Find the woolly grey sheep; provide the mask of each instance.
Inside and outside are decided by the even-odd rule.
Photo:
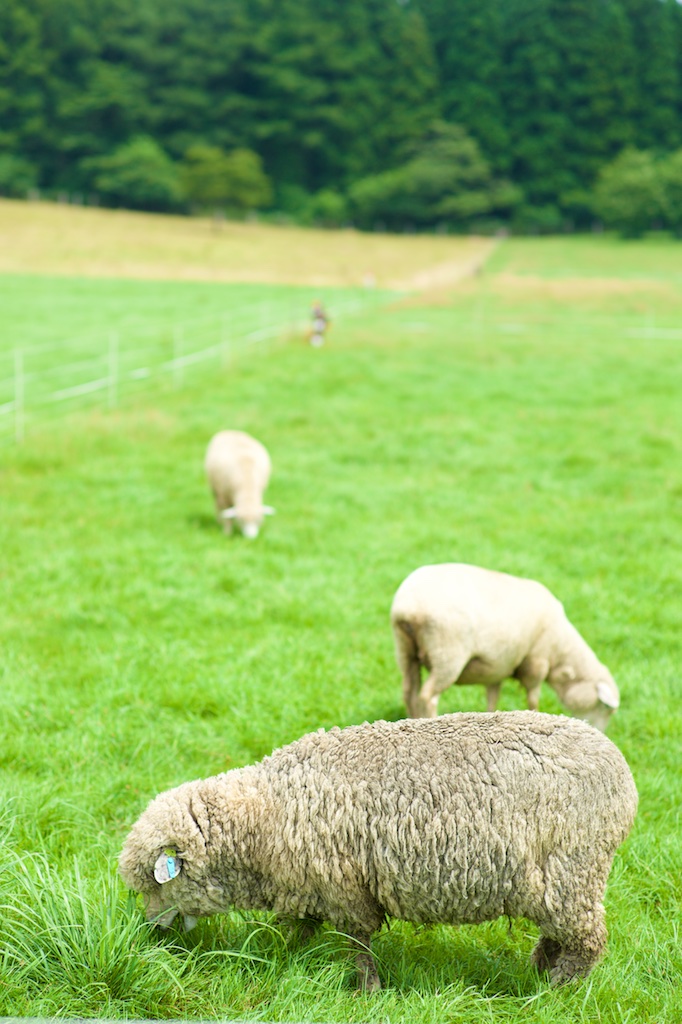
[[[403,676],[403,693],[408,712],[412,717],[435,717],[440,693],[453,684],[481,684],[487,687],[487,707],[490,712],[496,708],[503,679],[514,677],[526,688],[528,708],[537,711],[542,681],[547,681],[567,709],[603,730],[619,702],[619,691],[608,669],[602,664],[566,616],[562,605],[541,583],[466,564],[450,563],[420,567],[404,580],[393,599],[391,615],[398,664]],[[426,679],[421,681],[422,665],[427,669]]]
[[[457,924],[482,922],[504,916],[529,918],[542,932],[531,960],[557,984],[588,973],[603,951],[606,938],[602,900],[614,853],[628,834],[635,815],[638,794],[624,757],[606,737],[580,720],[526,711],[488,714],[464,713],[428,719],[375,723],[309,734],[249,767],[185,784],[162,794],[150,803],[127,837],[119,862],[124,883],[145,896],[147,919],[167,928],[179,912],[191,928],[196,918],[239,908],[327,921],[350,936],[355,946],[360,987],[371,990],[381,987],[369,942],[388,915],[412,922]]]
[[[264,516],[274,514],[274,508],[263,504],[263,495],[268,484],[271,470],[271,462],[267,451],[261,443],[246,433],[240,431],[226,430],[216,434],[209,443],[205,459],[205,468],[209,484],[214,495],[218,519],[226,533],[231,533],[235,522],[245,537],[252,539],[258,535]]]

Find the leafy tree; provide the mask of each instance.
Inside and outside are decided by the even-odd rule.
[[[227,208],[234,211],[243,212],[269,205],[272,200],[272,188],[269,180],[263,171],[261,159],[255,152],[247,149],[237,149],[225,154],[220,148],[206,145],[196,145],[187,150],[181,170],[181,178],[183,193],[190,202],[200,207],[218,210]]]
[[[594,191],[594,210],[607,227],[615,229],[626,237],[638,237],[651,228],[656,220],[663,215],[665,199],[656,160],[650,152],[631,148],[625,150],[601,171]]]
[[[29,190],[35,187],[37,180],[37,169],[28,161],[21,157],[6,153],[0,153],[0,192],[10,196],[19,196],[24,197]]]
[[[634,139],[635,83],[633,68],[635,61],[632,27],[619,0],[509,0],[505,7],[504,47],[506,72],[501,86],[511,139],[511,177],[524,188],[529,199],[523,215],[529,224],[535,222],[539,231],[559,226],[564,220],[563,212],[581,225],[590,219],[587,197],[599,169]]]
[[[86,158],[83,169],[91,173],[93,187],[109,202],[127,207],[157,210],[167,209],[177,204],[181,195],[176,167],[170,158],[152,138],[145,136],[138,136],[118,147],[110,156]]]
[[[679,115],[681,91],[679,38],[676,34],[676,22],[680,12],[676,0],[620,0],[629,19],[636,44],[632,65],[635,86],[634,145],[643,148],[672,149],[682,144],[682,128]]]
[[[51,51],[45,40],[41,11],[36,3],[19,0],[4,0],[0,7],[0,149],[15,160],[26,160],[39,165],[44,152],[44,139],[50,132],[50,116],[48,96],[51,83]],[[7,184],[16,178],[19,165],[5,161],[4,176]]]
[[[553,0],[552,19],[557,31],[557,44],[560,61],[560,82],[559,105],[564,117],[565,135],[562,141],[564,168],[572,175],[572,185],[558,195],[562,206],[571,205],[570,195],[576,208],[575,193],[590,187],[599,168],[633,141],[633,114],[635,103],[635,89],[632,71],[635,55],[630,26],[619,2],[613,0]]]
[[[504,74],[503,55],[503,8],[498,0],[422,0],[422,8],[431,36],[438,64],[441,84],[440,92],[442,113],[448,121],[460,124],[479,142],[484,153],[498,170],[506,170],[509,165],[509,138],[502,101],[501,86]]]
[[[385,198],[396,187],[401,197],[395,224],[407,217],[405,174],[427,125],[439,117],[464,127],[495,174],[512,179],[525,193],[524,205],[516,207],[516,222],[528,230],[547,230],[570,219],[579,226],[589,223],[592,186],[600,169],[628,145],[669,153],[682,146],[682,5],[674,0],[397,0],[209,0],[2,0],[0,7],[0,152],[25,164],[4,163],[5,188],[23,188],[28,176],[43,188],[85,191],[93,186],[94,160],[120,159],[131,140],[146,137],[177,162],[195,145],[258,153],[279,197],[297,216],[310,217],[318,196],[345,196],[355,184],[392,173],[377,184]],[[253,158],[240,158],[231,174],[246,190],[233,209],[253,204]],[[441,187],[425,183],[435,172],[413,167],[411,190],[424,195]],[[413,215],[423,224],[433,223],[434,203],[430,200]],[[129,194],[142,206],[145,190],[138,183]],[[104,199],[122,203],[120,182]],[[151,197],[151,205],[171,202],[167,188],[165,198]],[[397,186],[392,171],[403,168]]]
[[[501,88],[505,112],[511,143],[510,175],[526,192],[529,205],[541,206],[556,202],[556,197],[574,186],[573,177],[565,165],[565,141],[570,131],[570,120],[562,108],[562,65],[557,30],[552,18],[552,0],[508,0],[504,8],[504,53],[505,73]]]
[[[662,195],[662,206],[665,225],[671,229],[677,237],[682,237],[682,149],[680,149],[660,161],[657,169]]]
[[[438,223],[464,224],[476,217],[509,210],[520,200],[520,193],[513,185],[493,178],[489,164],[481,154],[479,145],[459,126],[437,121],[415,151],[410,160],[398,168],[359,181],[350,189],[350,197],[360,223],[367,225],[377,221],[398,228],[407,225],[432,226]]]
[[[307,217],[313,224],[325,227],[341,227],[348,217],[348,207],[346,199],[339,193],[330,189],[322,189],[311,197],[306,211]]]
[[[561,209],[554,203],[547,203],[543,204],[521,204],[514,210],[511,222],[512,231],[517,234],[542,235],[559,233],[564,227],[565,222]]]
[[[311,192],[327,187],[339,188],[361,176],[382,169],[421,134],[424,124],[437,114],[434,61],[426,28],[418,12],[391,0],[287,0],[259,0],[252,44],[258,53],[251,65],[250,91],[258,118],[254,134],[268,170],[281,183],[296,184]]]
[[[262,161],[259,155],[251,149],[239,148],[226,155],[226,167],[231,190],[231,195],[228,201],[228,206],[240,211],[246,211],[270,205],[273,195],[272,186],[269,179],[264,172]]]

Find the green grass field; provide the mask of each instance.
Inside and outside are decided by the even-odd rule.
[[[682,344],[681,250],[666,242],[628,243],[590,239],[506,241],[480,276],[456,291],[398,299],[335,324],[328,347],[313,352],[295,336],[167,385],[128,395],[119,409],[92,408],[29,430],[23,447],[4,446],[0,474],[1,705],[0,1015],[230,1018],[259,1021],[567,1024],[576,1021],[665,1024],[682,1021],[681,687],[682,633]],[[555,991],[527,963],[537,932],[522,920],[451,929],[394,923],[375,940],[384,990],[376,996],[355,996],[353,963],[343,938],[326,929],[306,941],[267,915],[233,915],[204,921],[191,934],[154,935],[116,877],[116,858],[126,832],[152,795],[180,782],[248,763],[311,729],[404,715],[388,620],[390,600],[401,579],[421,563],[464,560],[543,580],[562,600],[571,619],[615,674],[623,701],[608,733],[630,762],[641,796],[634,833],[617,855],[606,896],[609,943],[606,958],[586,981]],[[65,344],[65,359],[102,316],[108,324],[134,314],[153,327],[168,307],[189,321],[206,305],[230,305],[230,285],[99,282],[7,275],[0,288],[12,300],[3,344],[36,343],[36,313]],[[268,499],[279,511],[256,542],[225,538],[215,524],[201,466],[206,443],[215,429],[245,428],[268,444],[275,468]],[[482,688],[446,692],[440,710],[484,710]],[[523,706],[516,686],[503,688],[503,709]],[[540,707],[560,710],[547,687]]]
[[[75,409],[116,407],[120,401],[155,389],[182,386],[188,374],[225,371],[231,360],[247,349],[258,348],[294,333],[305,336],[311,303],[318,295],[333,306],[337,322],[355,308],[372,309],[394,293],[373,289],[332,287],[321,291],[299,286],[261,286],[250,284],[229,284],[150,282],[109,279],[80,279],[0,274],[0,301],[4,315],[3,333],[8,342],[0,348],[0,445],[16,438],[17,352],[21,359],[21,429],[24,434],[49,420],[60,420]]]

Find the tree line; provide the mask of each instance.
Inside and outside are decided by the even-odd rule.
[[[308,222],[402,229],[489,230],[507,224],[522,232],[588,227],[596,217],[632,233],[655,224],[682,225],[682,6],[675,0],[4,0],[0,8],[0,192],[21,196],[33,190],[149,210],[212,209],[238,213],[258,209]],[[632,193],[639,198],[638,217],[623,225]]]

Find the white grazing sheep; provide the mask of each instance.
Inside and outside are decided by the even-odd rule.
[[[246,433],[240,431],[226,430],[216,434],[209,443],[205,459],[205,468],[209,484],[214,495],[218,519],[226,533],[231,533],[235,522],[245,537],[252,539],[258,535],[264,516],[274,514],[275,510],[270,506],[263,504],[263,496],[269,480],[271,469],[271,462],[267,451],[261,443]]]
[[[440,693],[453,684],[480,684],[487,687],[487,708],[495,711],[503,679],[514,677],[526,688],[528,708],[537,711],[542,681],[547,681],[566,708],[602,730],[619,704],[619,691],[608,669],[602,664],[566,616],[562,604],[538,582],[466,564],[448,563],[423,566],[407,577],[399,587],[392,604],[391,615],[398,664],[403,676],[403,693],[408,712],[412,717],[435,717]],[[428,672],[422,683],[421,666]]]
[[[371,990],[381,987],[369,941],[388,916],[417,923],[474,924],[503,916],[528,918],[541,930],[531,961],[557,984],[590,973],[606,943],[603,897],[614,854],[631,829],[638,796],[626,759],[608,739],[586,723],[562,716],[521,711],[489,714],[453,714],[430,720],[384,721],[309,734],[254,765],[180,786],[155,797],[126,838],[119,862],[124,883],[145,897],[147,919],[167,928],[179,913],[190,928],[198,917],[238,910],[273,910],[284,915],[328,922],[354,939],[360,987]]]

